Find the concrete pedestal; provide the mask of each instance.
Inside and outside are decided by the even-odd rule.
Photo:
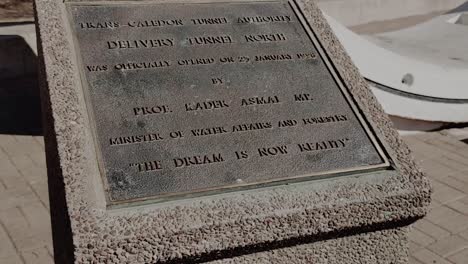
[[[39,38],[38,50],[41,61],[42,95],[52,217],[54,232],[54,250],[57,263],[200,263],[204,262],[229,263],[407,263],[407,225],[425,215],[430,201],[430,185],[411,157],[409,149],[402,141],[356,68],[330,29],[325,19],[312,1],[297,3],[313,32],[343,83],[389,161],[387,168],[339,173],[331,177],[317,177],[311,180],[292,181],[260,188],[220,193],[159,203],[145,203],[110,207],[106,198],[106,189],[100,176],[99,165],[84,93],[66,7],[69,3],[56,0],[36,0],[37,21]],[[92,4],[110,4],[99,2]]]

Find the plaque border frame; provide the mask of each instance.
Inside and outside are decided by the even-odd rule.
[[[79,79],[84,97],[85,110],[88,116],[91,133],[100,176],[104,189],[106,204],[107,209],[134,207],[135,206],[153,204],[214,195],[285,185],[292,183],[305,182],[357,175],[385,170],[395,170],[393,163],[381,143],[377,138],[374,131],[363,116],[357,104],[350,94],[349,89],[345,84],[335,65],[319,40],[316,33],[300,8],[296,0],[255,0],[251,1],[245,0],[220,1],[198,0],[193,1],[185,0],[170,0],[166,2],[160,2],[148,0],[123,1],[93,1],[65,0],[66,15],[70,30],[77,63],[79,70]],[[97,124],[94,118],[94,110],[91,104],[89,90],[89,84],[84,69],[84,64],[82,60],[81,51],[73,22],[73,16],[70,9],[74,6],[139,5],[159,5],[182,4],[190,5],[203,4],[241,4],[264,3],[281,3],[286,1],[299,21],[298,21],[305,31],[307,36],[317,50],[327,69],[358,121],[372,145],[383,162],[379,164],[355,167],[347,169],[339,169],[279,178],[252,183],[231,185],[201,189],[195,191],[177,192],[125,200],[114,200],[110,199],[108,179],[103,167],[102,151],[97,138]]]

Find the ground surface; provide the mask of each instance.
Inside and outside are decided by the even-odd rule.
[[[0,22],[6,22],[27,21],[32,21],[34,17],[32,0],[0,0]]]
[[[427,133],[403,137],[412,150],[417,161],[431,180],[434,190],[431,212],[424,218],[415,224],[410,237],[411,242],[410,247],[412,258],[411,264],[451,264],[468,264],[468,145],[459,140],[465,138],[467,134],[459,138],[443,133]]]
[[[468,128],[459,136],[453,132],[436,132],[404,136],[406,141],[414,151],[414,156],[432,181],[435,191],[433,197],[432,210],[427,217],[417,222],[414,227],[410,236],[412,257],[411,264],[466,264],[468,259],[468,145],[460,141],[468,137]],[[52,247],[46,172],[43,139],[39,136],[0,135],[0,263],[5,264],[27,263],[36,264],[52,264]]]
[[[390,20],[380,21],[354,26],[349,28],[356,33],[361,34],[370,35],[399,30],[414,26],[421,23],[425,22],[437,16],[445,13],[445,11],[438,11],[440,12],[435,12],[428,14],[422,15],[418,15],[407,17]]]

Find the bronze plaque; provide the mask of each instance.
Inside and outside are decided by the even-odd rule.
[[[99,163],[110,204],[146,200],[155,201],[258,186],[336,175],[384,167],[387,162],[372,134],[366,126],[310,29],[293,2],[283,1],[265,2],[200,3],[162,3],[70,4],[69,9],[89,114],[92,123]]]

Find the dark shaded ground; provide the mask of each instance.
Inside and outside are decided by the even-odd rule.
[[[23,76],[19,78],[5,79],[1,80],[0,89],[0,134],[31,135],[41,135],[42,131],[41,118],[41,109],[37,79],[35,75]]]
[[[0,134],[25,135],[41,135],[42,129],[40,100],[36,69],[37,59],[36,55],[22,37],[13,35],[0,35]]]
[[[32,22],[34,16],[33,11],[33,7],[32,0],[0,0],[0,22],[7,22],[21,20],[31,20]]]

